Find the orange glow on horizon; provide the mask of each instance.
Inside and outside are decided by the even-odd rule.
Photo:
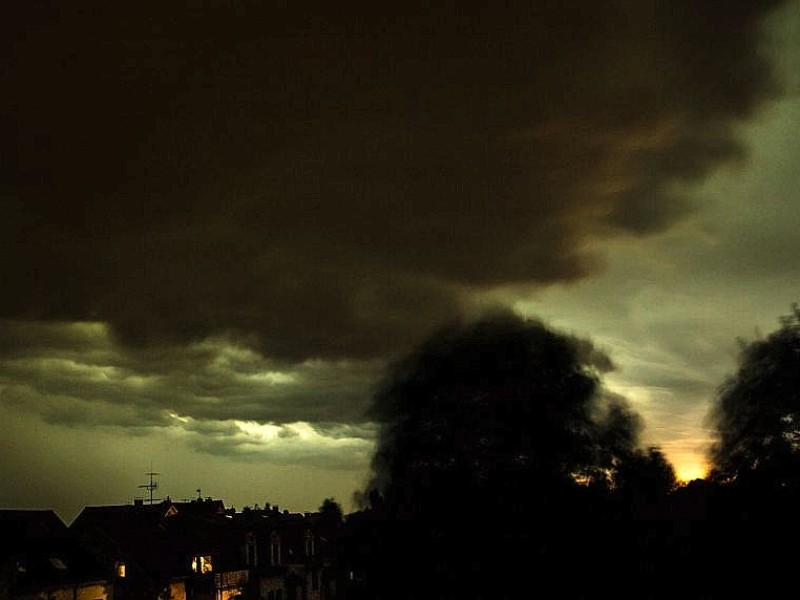
[[[675,465],[676,478],[682,483],[687,483],[693,480],[706,478],[708,474],[708,468],[705,464],[697,462],[691,462],[678,465]]]

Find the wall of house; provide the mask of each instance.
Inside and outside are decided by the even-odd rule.
[[[231,600],[244,595],[249,581],[249,570],[237,570],[233,571],[225,571],[214,574],[214,584],[216,592],[215,600]]]
[[[113,596],[110,586],[99,584],[80,584],[76,586],[73,585],[26,594],[14,594],[15,600],[112,600]]]
[[[174,582],[170,584],[170,600],[187,600],[186,590],[184,582]]]
[[[288,600],[287,592],[285,587],[283,575],[278,577],[261,578],[260,593],[261,598],[272,600],[271,599],[281,598],[279,600]]]
[[[80,586],[74,600],[109,600],[113,597],[111,593],[111,586],[99,585],[91,585],[87,586]],[[65,600],[73,600],[73,597],[69,597]]]

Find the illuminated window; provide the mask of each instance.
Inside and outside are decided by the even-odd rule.
[[[117,562],[115,568],[117,577],[121,578],[125,578],[126,576],[126,564],[123,562]]]
[[[193,572],[201,574],[212,573],[212,566],[211,555],[199,555],[194,557],[193,557],[191,565]]]

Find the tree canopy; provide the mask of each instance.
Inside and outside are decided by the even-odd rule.
[[[341,522],[343,519],[343,511],[340,504],[332,497],[324,499],[318,510],[319,513],[324,517],[332,520],[336,522]]]
[[[628,455],[625,460],[621,462],[617,470],[615,483],[618,489],[624,493],[649,500],[654,500],[664,497],[676,487],[677,481],[674,469],[659,448],[651,447],[645,450],[637,450]]]
[[[658,449],[642,450],[637,446],[641,419],[623,400],[602,387],[601,376],[613,366],[609,358],[587,340],[556,331],[537,321],[502,312],[440,330],[390,368],[374,396],[371,415],[379,424],[379,437],[373,461],[373,479],[368,485],[370,509],[351,522],[350,556],[361,557],[371,574],[368,597],[393,598],[509,598],[518,596],[521,584],[574,597],[595,597],[598,581],[605,580],[622,563],[639,560],[638,529],[626,526],[641,515],[656,514],[639,509],[663,498],[675,483],[672,468]],[[582,574],[565,589],[563,573],[572,569]],[[651,548],[645,556],[652,560],[662,549]],[[407,569],[409,555],[414,557],[414,569]]]
[[[617,467],[634,454],[641,420],[620,400],[602,392],[600,373],[611,368],[611,361],[588,341],[553,331],[538,321],[526,320],[507,312],[441,330],[423,343],[419,349],[393,366],[374,397],[372,415],[382,426],[373,465],[372,487],[379,490],[391,505],[414,514],[428,510],[452,510],[452,506],[496,508],[509,515],[529,511],[539,502],[560,503],[565,491],[596,486],[612,486]]]
[[[792,482],[796,485],[800,480],[800,308],[795,304],[790,315],[781,318],[781,327],[765,338],[742,344],[737,372],[721,385],[712,413],[717,439],[711,451],[714,479],[726,482],[765,482],[780,487]]]

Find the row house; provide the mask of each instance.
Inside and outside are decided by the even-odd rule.
[[[136,503],[132,505],[88,507],[81,512],[70,527],[82,544],[112,575],[114,600],[228,600],[245,599],[249,580],[249,571],[240,557],[239,546],[220,501],[196,503],[173,503],[168,500],[157,504]]]
[[[168,500],[155,504],[136,503],[132,505],[88,507],[81,512],[70,527],[73,534],[104,568],[112,584],[114,600],[335,600],[337,596],[336,543],[340,519],[319,513],[291,513],[274,507],[267,510],[246,510],[241,513],[226,509],[220,500],[198,499],[193,501],[179,503]]]
[[[338,574],[336,567],[337,539],[340,525],[339,518],[319,513],[291,513],[274,508],[263,510],[252,510],[237,514],[234,518],[238,527],[244,532],[246,558],[254,581],[259,583],[253,597],[265,600],[334,600],[337,596]]]
[[[70,533],[63,521],[51,510],[0,510],[0,600],[113,600],[111,581],[106,577],[101,565],[93,559]]]
[[[344,594],[337,567],[337,542],[342,530],[341,514],[317,513],[292,513],[273,507],[264,510],[248,509],[240,513],[226,509],[222,501],[202,498],[188,502],[165,501],[149,505],[139,500],[131,505],[85,507],[68,528],[53,511],[0,511],[0,600],[244,600],[334,600]]]

